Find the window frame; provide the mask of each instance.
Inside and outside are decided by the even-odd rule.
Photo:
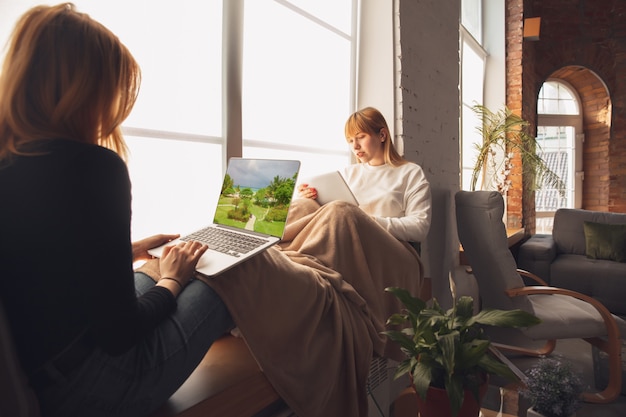
[[[460,38],[459,83],[460,83],[459,90],[461,107],[460,116],[460,145],[459,149],[461,165],[460,170],[460,180],[461,188],[466,190],[465,183],[467,180],[465,172],[469,170],[471,179],[471,172],[473,169],[473,165],[466,165],[464,149],[468,146],[466,142],[468,139],[465,134],[466,129],[470,121],[465,119],[463,110],[470,110],[475,104],[484,105],[485,97],[485,78],[488,53],[478,42],[466,28],[461,24],[459,27]],[[464,48],[469,47],[477,56],[482,58],[483,62],[481,78],[483,83],[482,94],[479,101],[475,100],[469,104],[465,99],[464,88],[465,81],[463,76],[464,72]],[[482,146],[482,137],[477,134],[471,137],[472,144],[477,143]],[[475,126],[480,122],[475,120],[470,126]]]
[[[576,103],[579,114],[564,114],[542,113],[537,113],[537,127],[572,127],[574,131],[573,155],[574,163],[572,168],[573,180],[572,201],[569,208],[582,208],[582,199],[584,175],[583,164],[583,145],[584,139],[582,113],[582,103],[579,94],[573,86],[565,81],[560,79],[549,78],[543,83],[556,83],[566,90]],[[536,211],[536,218],[553,218],[555,211]],[[539,105],[540,96],[538,96],[537,109]]]

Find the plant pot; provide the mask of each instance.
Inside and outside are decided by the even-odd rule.
[[[420,417],[452,417],[452,414],[449,399],[445,389],[431,387],[428,389],[425,402],[418,394],[417,399],[419,414]],[[478,417],[480,413],[480,405],[487,391],[488,385],[488,379],[479,387],[479,401],[478,403],[470,390],[465,390],[463,403],[457,417]]]
[[[530,407],[527,411],[526,417],[545,417],[545,415],[538,412],[533,409],[535,408]],[[576,417],[576,413],[573,414],[566,417]]]

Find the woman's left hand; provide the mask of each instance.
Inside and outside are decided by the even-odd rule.
[[[132,243],[133,261],[145,259],[149,259],[152,257],[148,254],[148,250],[154,248],[158,247],[180,237],[180,234],[158,234]]]
[[[299,197],[302,198],[316,199],[317,197],[317,191],[314,187],[309,187],[309,184],[301,184],[298,188]]]

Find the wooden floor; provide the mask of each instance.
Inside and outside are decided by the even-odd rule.
[[[584,381],[589,384],[595,384],[591,349],[590,345],[583,341],[574,339],[559,341],[553,355],[557,355],[570,361],[582,372]],[[622,395],[612,404],[595,404],[583,403],[582,408],[576,412],[576,417],[626,417],[626,396]],[[529,405],[524,398],[520,398],[515,392],[509,392],[510,397],[505,400],[502,409],[502,414],[498,414],[501,405],[492,403],[487,405],[491,410],[487,409],[483,411],[483,417],[508,417],[513,416],[526,417],[526,410]],[[523,371],[531,367],[537,359],[524,357],[508,357],[511,361]],[[285,407],[270,417],[298,417]],[[498,393],[491,392],[490,397],[491,401],[495,401]],[[378,413],[371,412],[370,416],[378,417]],[[395,415],[387,415],[384,417],[404,417]],[[499,390],[494,385],[491,390]]]

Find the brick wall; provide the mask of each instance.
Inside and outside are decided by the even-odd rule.
[[[585,173],[583,192],[583,208],[603,211],[626,212],[626,2],[621,0],[552,0],[548,2],[541,0],[507,0],[507,105],[531,123],[534,134],[536,123],[536,101],[541,84],[550,77],[566,81],[576,89],[582,100],[585,141],[583,151],[583,169]],[[509,210],[510,224],[523,218],[527,231],[534,229],[534,201],[523,201],[520,187],[509,194]],[[539,41],[523,41],[523,17],[541,17],[541,32]],[[515,181],[516,187],[522,181]]]
[[[527,112],[524,112],[524,75],[522,63],[528,51],[524,51],[522,42],[523,30],[523,7],[522,0],[508,0],[505,19],[506,37],[506,66],[507,70],[506,79],[506,105],[514,113],[521,116],[530,121]],[[521,158],[517,154],[512,160],[513,167],[510,174],[511,186],[507,195],[507,226],[516,228],[523,226],[523,200],[522,196],[523,180],[521,173]]]

